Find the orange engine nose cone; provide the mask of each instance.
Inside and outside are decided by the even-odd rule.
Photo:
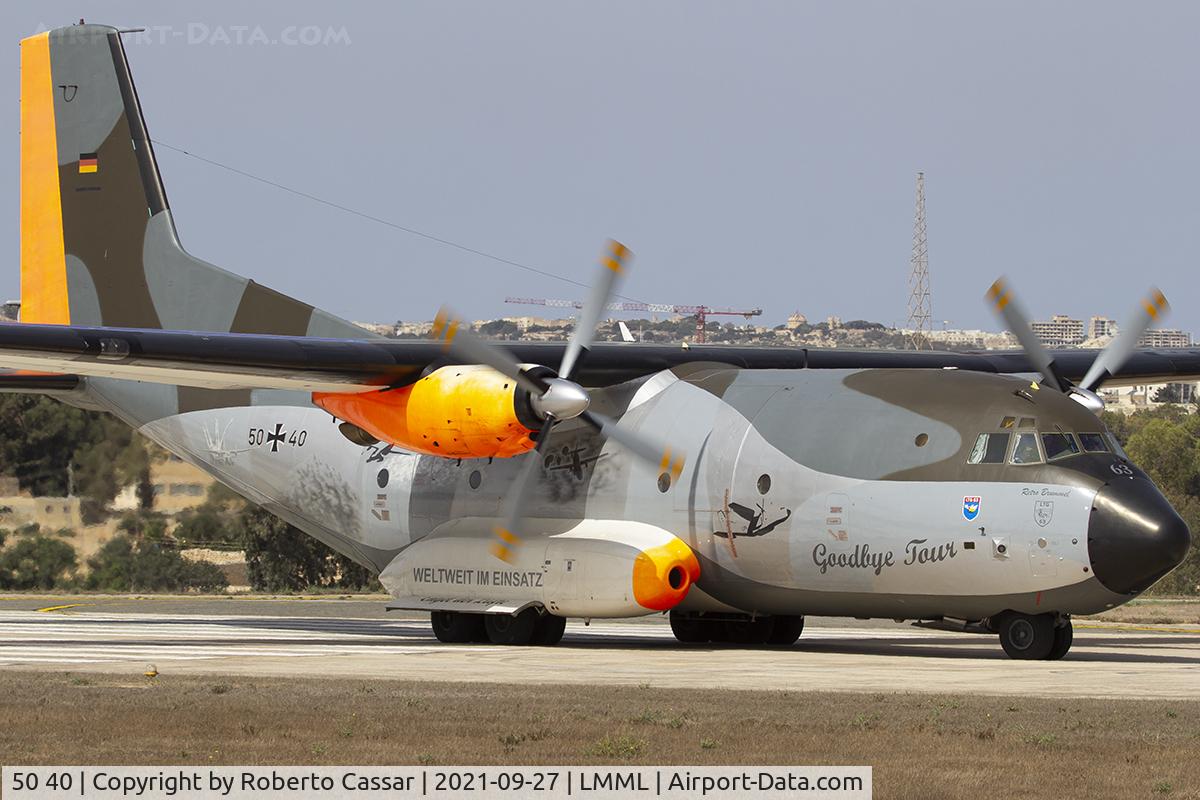
[[[633,567],[632,582],[635,601],[643,607],[655,611],[663,611],[671,609],[684,599],[693,583],[700,577],[699,563],[691,549],[682,541],[676,538],[665,544],[645,550],[637,556]]]

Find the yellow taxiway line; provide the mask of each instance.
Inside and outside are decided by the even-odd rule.
[[[37,609],[38,612],[53,612],[77,607],[95,605],[92,603],[75,603],[71,604],[59,605]]]

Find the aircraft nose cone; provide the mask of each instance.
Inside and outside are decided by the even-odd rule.
[[[1094,575],[1106,587],[1114,592],[1123,594],[1141,592],[1183,561],[1188,551],[1191,536],[1187,525],[1153,484],[1144,478],[1132,478],[1110,482],[1101,488],[1094,501],[1088,529],[1088,549]]]

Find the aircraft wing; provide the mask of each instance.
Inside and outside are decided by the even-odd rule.
[[[311,337],[11,323],[0,325],[0,369],[22,371],[0,376],[0,390],[8,379],[35,392],[39,383],[66,385],[43,374],[104,377],[207,388],[270,388],[315,391],[352,392],[413,383],[427,368],[457,363],[438,341],[379,339],[332,339]],[[1012,351],[949,352],[824,349],[778,346],[669,345],[596,342],[578,369],[575,377],[586,386],[610,385],[686,364],[703,363],[749,369],[955,368],[996,373],[1026,373],[1035,371],[1024,353]],[[1200,348],[1137,350],[1107,385],[1200,380]],[[559,364],[566,343],[498,342],[524,364]],[[1073,381],[1082,378],[1098,351],[1064,350],[1052,353],[1062,374]]]

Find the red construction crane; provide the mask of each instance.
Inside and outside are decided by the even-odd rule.
[[[606,306],[606,310],[620,312],[644,312],[681,314],[694,316],[697,320],[695,339],[695,343],[704,343],[707,317],[720,315],[731,316],[741,316],[747,319],[762,315],[763,310],[759,308],[744,310],[725,308],[715,308],[702,305],[683,305],[628,302],[613,302]],[[584,305],[582,301],[536,298],[506,297],[505,302],[511,304],[534,305],[540,306],[581,309]]]

